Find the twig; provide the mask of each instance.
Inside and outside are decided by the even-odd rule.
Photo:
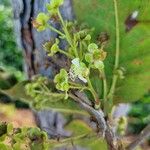
[[[105,137],[107,144],[108,144],[109,150],[117,150],[116,141],[116,139],[114,134],[110,126],[105,120],[104,118],[104,114],[102,110],[101,109],[97,110],[95,109],[91,106],[84,102],[83,100],[71,93],[68,95],[73,99],[78,103],[79,103],[80,106],[90,114],[97,120],[98,128],[99,128],[101,132],[103,137]]]
[[[146,126],[135,140],[130,144],[126,147],[126,150],[133,150],[145,140],[150,136],[150,124]]]

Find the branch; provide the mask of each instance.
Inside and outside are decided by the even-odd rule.
[[[144,140],[148,138],[150,135],[150,123],[149,125],[145,127],[136,139],[130,144],[126,147],[126,150],[133,150],[139,145],[144,142]]]
[[[101,109],[97,110],[95,109],[91,106],[86,103],[81,99],[75,95],[70,93],[69,96],[73,99],[78,103],[79,103],[80,106],[90,114],[97,120],[98,128],[99,128],[101,132],[103,137],[105,137],[107,143],[109,148],[109,150],[117,150],[116,141],[115,135],[114,134],[110,126],[105,120],[103,111]]]

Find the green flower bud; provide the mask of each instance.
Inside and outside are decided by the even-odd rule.
[[[47,4],[46,6],[48,11],[51,15],[55,15],[57,12],[60,6],[63,4],[64,0],[51,0],[50,4]]]
[[[91,40],[91,35],[89,33],[85,38],[84,40],[89,41]]]
[[[45,30],[47,26],[47,22],[49,19],[49,17],[44,13],[39,13],[36,19],[32,22],[34,27],[38,30],[36,31],[40,31],[38,32]]]
[[[93,59],[93,55],[90,53],[86,53],[85,55],[85,59],[88,63],[92,63],[94,60]]]
[[[64,91],[68,91],[69,89],[68,78],[68,74],[65,69],[61,69],[59,74],[56,75],[54,79],[54,81],[56,84],[56,88],[59,90]]]
[[[51,42],[47,42],[43,45],[44,49],[48,52],[48,56],[52,56],[58,52],[60,50],[59,45],[59,41],[57,38],[55,42],[52,46],[52,43]]]
[[[102,61],[98,60],[96,61],[94,61],[94,67],[99,70],[102,70],[104,67],[104,63]]]
[[[93,53],[93,51],[98,49],[98,47],[95,43],[91,43],[88,47],[88,51],[92,53]]]

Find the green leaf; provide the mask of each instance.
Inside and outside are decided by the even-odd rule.
[[[66,130],[69,130],[73,132],[73,136],[84,134],[90,134],[88,133],[92,132],[92,128],[91,128],[84,122],[80,120],[73,120],[68,126],[67,124]]]
[[[94,132],[90,126],[89,126],[84,122],[80,120],[74,120],[69,124],[67,125],[66,129],[71,131],[72,133],[72,137],[76,137],[82,135],[87,134],[87,138],[85,135],[85,137],[74,140],[71,141],[76,145],[78,145],[82,147],[87,148],[91,150],[98,150],[96,149],[103,150],[107,150],[107,146],[106,142],[102,139],[101,139],[98,137],[97,136]]]
[[[120,47],[120,67],[124,67],[126,71],[125,75],[125,79],[119,80],[117,84],[117,88],[115,92],[115,103],[125,102],[129,102],[137,100],[141,97],[147,92],[150,87],[150,68],[149,70],[150,62],[150,32],[150,24],[146,23],[150,18],[150,14],[148,13],[150,10],[150,4],[148,0],[141,0],[143,1],[137,0],[132,1],[130,0],[123,1],[121,0],[117,0],[119,19]],[[109,88],[112,81],[112,77],[114,65],[116,45],[116,35],[115,20],[114,1],[112,0],[74,0],[74,6],[76,13],[77,19],[81,22],[85,22],[91,27],[95,26],[95,30],[94,34],[95,38],[102,32],[107,32],[109,39],[105,48],[105,51],[107,51],[107,57],[105,63],[106,74],[108,78],[108,82]],[[136,24],[127,31],[127,27],[131,26],[132,22],[127,26],[125,23],[130,16],[135,13],[138,12],[137,20],[138,20],[137,24]]]
[[[7,127],[6,123],[0,123],[0,136],[2,136],[7,133]]]
[[[13,125],[11,123],[7,125],[7,134],[11,135],[12,133],[13,135]]]
[[[67,114],[73,114],[86,115],[86,116],[88,115],[85,111],[81,110],[81,109],[76,102],[75,102],[71,99],[63,100],[63,99],[59,101],[54,102],[56,103],[52,103],[49,101],[45,101],[42,106],[42,109],[49,109],[49,108],[55,111],[61,112]]]
[[[16,85],[9,89],[4,90],[0,90],[0,93],[2,93],[8,96],[14,100],[20,100],[30,103],[28,102],[32,102],[32,98],[26,94],[25,90],[25,86],[28,82],[29,84],[29,81],[23,81],[16,84]]]
[[[8,146],[3,143],[0,143],[0,146],[1,150],[12,150],[12,148]]]

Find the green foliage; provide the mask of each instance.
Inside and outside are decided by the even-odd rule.
[[[117,69],[120,69],[122,66],[125,70],[124,79],[118,81],[116,90],[115,95],[115,103],[122,102],[129,102],[137,100],[141,97],[148,91],[150,83],[150,72],[149,68],[150,64],[150,55],[149,34],[150,36],[149,24],[145,23],[144,24],[144,20],[150,20],[150,15],[146,12],[150,12],[150,4],[148,0],[136,0],[132,1],[128,0],[125,1],[117,0],[118,12],[119,28],[117,28],[119,31],[119,42],[120,56],[119,54],[120,63]],[[95,27],[94,35],[95,37],[99,36],[99,42],[104,44],[104,48],[107,52],[107,58],[105,61],[105,65],[106,73],[108,80],[108,84],[110,88],[112,80],[112,75],[114,71],[114,67],[113,67],[115,59],[116,41],[115,17],[114,0],[102,0],[104,1],[96,0],[74,0],[74,6],[77,18],[81,22],[85,22],[91,27]],[[126,22],[127,18],[133,13],[135,13],[138,12],[137,18],[138,22],[132,29],[131,22],[127,27]],[[127,32],[126,28],[130,26],[131,30]],[[97,82],[97,80],[94,81]]]
[[[131,133],[135,133],[138,134],[145,126],[149,124],[150,120],[150,113],[149,115],[150,109],[150,94],[146,94],[148,95],[145,95],[142,99],[138,101],[133,103],[131,109],[129,113],[129,119],[130,117],[129,124],[129,130]]]
[[[6,89],[10,88],[16,84],[18,82],[25,79],[24,78],[24,77],[22,72],[20,71],[15,70],[17,69],[7,67],[7,69],[4,69],[0,67],[0,89]]]
[[[33,150],[46,150],[56,148],[63,147],[67,148],[72,147],[72,144],[86,147],[91,149],[92,150],[98,149],[100,147],[101,149],[99,150],[107,150],[107,147],[105,141],[101,139],[97,140],[97,135],[94,134],[92,130],[87,124],[80,120],[74,120],[66,126],[66,129],[72,132],[72,137],[67,138],[63,139],[60,138],[59,140],[55,139],[48,139],[46,132],[40,130],[39,128],[35,127],[29,128],[25,127],[21,128],[13,128],[12,124],[0,123],[0,148],[2,148],[8,150],[18,150],[22,149]]]
[[[22,149],[33,150],[40,150],[45,149],[43,150],[48,150],[49,145],[50,144],[46,142],[48,141],[47,134],[43,131],[42,131],[38,128],[26,128],[26,127],[19,129],[21,128],[13,128],[12,124],[0,123],[0,148],[4,150],[18,150]]]
[[[1,32],[0,37],[1,40],[0,45],[0,65],[5,67],[7,68],[9,66],[13,67],[19,70],[22,70],[22,55],[21,51],[17,48],[14,34],[13,29],[14,31],[13,25],[12,10],[10,5],[8,1],[4,0],[6,1],[0,2],[0,34]]]
[[[92,130],[87,124],[80,120],[75,120],[71,122],[66,126],[65,130],[66,129],[72,132],[72,136],[69,138],[63,139],[56,142],[53,148],[58,148],[64,146],[62,147],[68,148],[68,149],[73,147],[73,145],[77,145],[81,147],[88,148],[91,150],[97,150],[95,149],[103,150],[107,150],[107,145],[105,141],[106,140],[100,139],[97,140],[97,138],[98,138],[96,134],[94,134]],[[54,143],[54,142],[55,141],[51,142]]]

